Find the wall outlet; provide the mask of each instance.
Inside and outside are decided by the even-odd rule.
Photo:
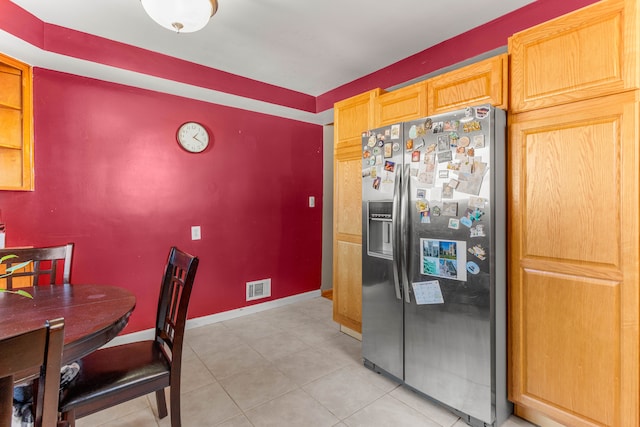
[[[249,301],[269,297],[271,296],[271,279],[269,278],[267,279],[263,279],[246,283],[246,301]]]
[[[199,226],[192,226],[191,229],[191,236],[192,240],[200,240],[201,238],[201,227]]]
[[[315,197],[313,196],[309,196],[308,200],[308,204],[311,208],[315,207]]]

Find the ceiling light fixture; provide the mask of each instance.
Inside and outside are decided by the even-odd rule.
[[[195,32],[203,28],[217,11],[218,7],[218,0],[141,0],[142,5],[148,15],[158,24],[168,29],[181,33]]]

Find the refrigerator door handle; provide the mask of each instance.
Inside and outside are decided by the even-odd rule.
[[[400,234],[401,219],[400,218],[401,212],[400,210],[401,168],[397,168],[395,176],[392,210],[393,208],[392,217],[392,248],[393,266],[394,286],[397,300],[402,300],[400,285],[400,279],[399,275],[401,248],[400,247],[401,243]]]
[[[410,303],[409,284],[408,263],[409,247],[411,242],[409,224],[410,226],[409,210],[409,206],[411,199],[409,191],[410,191],[410,166],[405,164],[402,182],[402,192],[403,198],[401,206],[401,236],[403,237],[402,242],[401,267],[404,299],[406,303]]]

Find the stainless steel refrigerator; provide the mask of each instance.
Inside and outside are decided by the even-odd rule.
[[[374,370],[394,377],[409,387],[447,407],[473,426],[500,425],[513,410],[506,396],[506,299],[505,112],[487,105],[483,105],[363,132],[362,175],[363,179],[362,350],[365,365]]]

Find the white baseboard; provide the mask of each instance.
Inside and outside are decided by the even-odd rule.
[[[186,329],[189,329],[212,324],[252,314],[302,301],[308,300],[321,296],[321,290],[316,290],[266,302],[210,315],[187,320]],[[152,340],[154,337],[154,328],[118,336],[104,346],[107,347],[139,341],[146,340]]]

